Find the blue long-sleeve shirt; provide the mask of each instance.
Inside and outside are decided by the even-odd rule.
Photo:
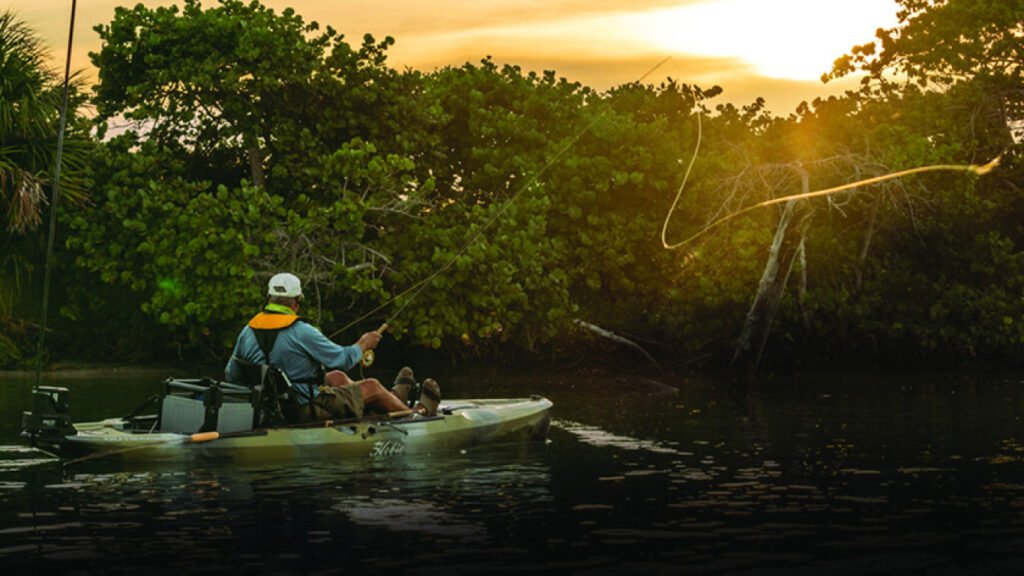
[[[316,328],[305,322],[298,321],[280,331],[270,353],[269,363],[281,369],[293,383],[316,383],[321,365],[327,370],[349,370],[361,360],[362,350],[358,345],[342,346],[331,341]],[[225,368],[226,379],[230,382],[240,382],[242,378],[240,368],[233,358],[237,357],[258,364],[268,363],[258,344],[254,330],[247,325],[240,331],[232,356]],[[314,395],[319,393],[318,387],[314,387]],[[303,398],[299,394],[300,402]]]

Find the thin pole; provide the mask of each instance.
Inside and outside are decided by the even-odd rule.
[[[57,209],[60,195],[60,185],[61,169],[68,108],[71,59],[77,0],[72,0],[71,11],[63,88],[63,96],[60,114],[56,159],[53,182],[51,201],[45,271],[44,276],[42,311],[41,318],[41,326],[38,339],[36,367],[36,387],[40,384],[43,357],[47,328],[52,262],[55,242]]]

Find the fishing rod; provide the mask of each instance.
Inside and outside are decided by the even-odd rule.
[[[41,323],[37,344],[36,363],[36,380],[35,385],[38,389],[41,382],[41,373],[47,328],[52,262],[55,243],[57,210],[60,196],[60,187],[61,169],[66,127],[69,92],[71,57],[77,4],[77,0],[72,0],[67,50],[66,54],[63,87],[62,103],[61,107],[57,142],[56,161],[51,199],[46,259],[44,276]]]
[[[398,294],[334,332],[328,338],[332,338],[361,322],[405,296],[411,294],[399,309],[388,317],[390,321],[400,315],[428,284],[445,272],[498,220],[517,198],[563,157],[567,152],[607,114],[610,107],[601,112],[571,138],[548,162],[521,184],[515,192],[501,205],[496,213],[490,218],[438,269],[410,286]],[[667,56],[641,75],[633,84],[640,83],[671,59]],[[608,102],[615,102],[614,98]]]
[[[35,383],[32,393],[40,388],[43,357],[47,328],[52,262],[55,243],[57,210],[60,196],[60,183],[69,94],[71,57],[77,8],[77,0],[72,0],[64,74],[62,99],[60,111],[54,174],[51,196],[46,257],[44,276],[41,321],[35,360]],[[32,508],[33,530],[37,531],[35,506],[33,501]],[[41,551],[43,543],[42,538],[38,546]]]

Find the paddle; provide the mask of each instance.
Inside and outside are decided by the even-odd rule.
[[[204,443],[223,438],[232,438],[250,436],[261,436],[267,434],[265,430],[258,431],[247,431],[230,433],[208,432],[195,433],[189,436],[141,443],[139,445],[126,448],[95,453],[64,462],[65,466],[99,458],[107,456],[118,455],[139,450],[152,448],[168,444],[180,444],[184,445]]]

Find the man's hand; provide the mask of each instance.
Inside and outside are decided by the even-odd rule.
[[[361,337],[360,337],[356,344],[364,351],[375,348],[379,343],[382,337],[380,333],[375,331],[364,333]]]

